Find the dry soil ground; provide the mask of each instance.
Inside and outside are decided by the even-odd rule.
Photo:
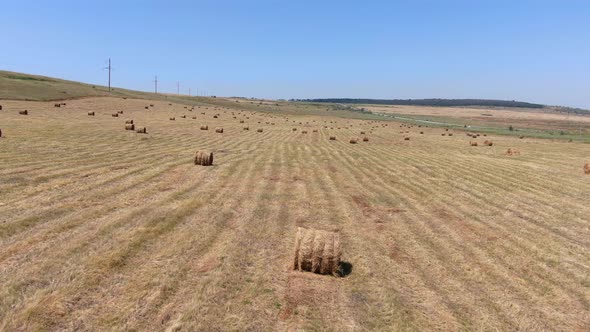
[[[67,102],[66,108],[53,108],[53,102],[3,101],[0,117],[0,197],[0,330],[190,331],[245,330],[267,331],[278,330],[544,330],[587,331],[590,324],[590,175],[583,175],[582,166],[590,157],[588,144],[498,136],[478,138],[494,140],[494,147],[469,147],[470,138],[460,131],[449,137],[439,128],[400,128],[397,122],[374,123],[321,116],[242,112],[236,109],[197,108],[193,111],[160,101],[91,98]],[[290,271],[297,225],[341,232],[344,260],[352,264],[352,274],[342,278]],[[194,166],[191,160],[196,149],[209,149],[216,155],[213,167]],[[123,130],[125,118],[148,128],[145,135]],[[352,145],[347,140],[364,130],[371,141]],[[506,156],[507,148],[519,150],[521,155]],[[110,116],[117,110],[125,111],[118,119]],[[224,134],[215,133],[214,128],[223,126]],[[27,108],[29,116],[17,114]],[[209,131],[198,130],[205,123]]]

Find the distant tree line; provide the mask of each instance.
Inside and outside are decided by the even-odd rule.
[[[367,104],[390,105],[430,106],[444,106],[449,107],[466,106],[507,107],[532,108],[544,108],[544,105],[525,102],[500,100],[472,99],[393,99],[389,100],[381,99],[363,99],[341,98],[328,98],[324,99],[305,99],[291,100],[293,101],[316,102],[354,104]]]

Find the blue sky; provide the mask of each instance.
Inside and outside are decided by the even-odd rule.
[[[2,46],[0,50],[0,69],[18,71],[106,85],[106,58],[113,58],[113,86],[152,91],[154,74],[159,76],[161,91],[175,92],[178,80],[184,93],[200,91],[218,95],[276,98],[352,97],[371,98],[482,98],[517,100],[590,108],[590,1],[466,1],[222,1],[53,1],[0,0]]]

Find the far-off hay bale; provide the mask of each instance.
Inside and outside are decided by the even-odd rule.
[[[224,129],[223,131],[223,128],[216,128],[215,131],[217,133],[223,133]]]
[[[493,142],[489,140],[485,140],[483,144],[487,146],[493,146]]]
[[[367,137],[363,137],[363,142],[368,142],[369,140],[369,138]]]
[[[590,174],[590,162],[588,163],[586,163],[583,168],[585,174]],[[0,132],[0,138],[1,136],[1,130]]]
[[[24,111],[19,111],[19,114],[22,115],[28,115],[28,110],[22,110]]]
[[[262,133],[263,131],[263,129],[257,129],[257,133],[258,132]]]
[[[95,112],[93,111],[89,112],[88,111],[88,116],[95,116]]]
[[[325,274],[337,276],[339,273],[341,250],[340,236],[338,233],[302,228],[299,227],[297,231],[293,263],[293,269],[297,271],[303,271],[321,274]]]
[[[441,136],[446,136],[446,133],[442,133]]]
[[[422,132],[421,130],[420,134],[424,134],[423,130]]]
[[[524,139],[524,136],[521,136],[518,138],[523,139]]]
[[[170,117],[169,120],[171,121],[175,121],[175,117]]]
[[[307,134],[308,133],[305,129],[304,131],[303,129],[302,134]]]
[[[336,140],[336,136],[331,136],[330,135],[329,140]]]
[[[2,136],[2,130],[0,128],[0,139]]]
[[[197,165],[205,166],[209,166],[213,164],[213,153],[208,151],[198,150],[200,151],[196,151],[194,159],[194,164]]]
[[[192,119],[197,119],[197,117],[195,116],[193,116]]]
[[[55,105],[54,103],[54,107],[58,107],[57,108],[61,107],[61,104],[60,103],[56,103]]]
[[[208,130],[208,126],[206,125],[202,125],[201,127],[200,125],[200,130]]]
[[[243,130],[249,130],[249,127],[243,127]]]
[[[147,131],[145,127],[139,127],[136,129],[136,133],[147,134]]]
[[[360,135],[364,135],[365,133],[365,131],[361,131],[360,134]]]
[[[448,133],[448,136],[453,136],[453,133]]]
[[[145,106],[144,109],[149,110],[149,106]]]
[[[121,110],[117,112],[119,113],[117,114],[121,114],[125,113]]]
[[[186,118],[186,115],[181,115],[181,118]]]
[[[316,129],[312,130],[312,133],[317,133],[318,131],[319,130]]]
[[[469,144],[470,142],[470,146],[478,146],[478,144],[479,143],[470,141]]]
[[[114,113],[113,112],[112,117],[117,117],[120,115],[118,113]]]
[[[134,124],[130,123],[132,124],[126,124],[125,126],[125,130],[135,130],[135,128]]]
[[[218,118],[218,116],[216,115],[214,115],[213,118]]]
[[[520,152],[518,150],[510,148],[508,148],[506,152],[506,155],[511,156],[516,155],[520,155]]]
[[[356,144],[358,142],[358,138],[354,137],[350,139],[349,143],[352,144]]]
[[[244,123],[244,120],[240,120],[239,124],[240,123]]]
[[[134,124],[134,121],[131,119],[129,119],[125,121],[125,124]]]
[[[0,111],[3,109],[1,104],[0,107]]]
[[[292,131],[295,131],[293,132],[297,131],[297,128],[293,128]]]
[[[410,139],[410,137],[405,137],[404,140],[409,141]]]

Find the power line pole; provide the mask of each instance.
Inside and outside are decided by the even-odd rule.
[[[111,58],[109,58],[108,61],[108,67],[103,68],[106,69],[108,69],[108,87],[109,93],[111,90],[111,68],[112,70],[111,63]]]
[[[158,92],[157,88],[158,86],[158,79],[156,74],[154,82],[155,84],[155,94],[159,93]]]
[[[187,89],[189,90],[189,98],[191,95],[191,88]]]
[[[179,95],[180,85],[178,81],[177,82],[177,95]]]

